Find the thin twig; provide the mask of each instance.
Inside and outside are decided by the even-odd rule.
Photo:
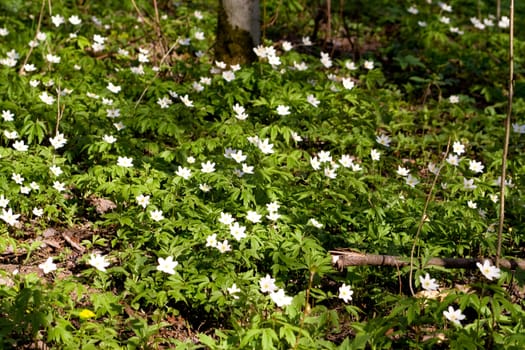
[[[131,0],[131,2],[137,13],[140,19],[145,23],[151,26],[151,24],[149,20],[145,17],[142,14],[135,1],[136,0]]]
[[[45,6],[45,0],[42,0],[42,4],[41,7],[38,21],[35,36],[33,40],[37,40],[37,36],[40,31],[42,19],[43,19],[43,14]],[[24,68],[28,61],[32,53],[34,48],[33,45],[30,45],[30,48],[19,71],[19,75],[23,75],[25,73],[25,69]]]
[[[178,45],[177,41],[175,44],[173,44],[162,58],[159,64],[159,70],[158,70],[153,78],[141,94],[139,98],[136,103],[134,108],[136,109],[147,91],[153,82],[158,76],[160,73],[160,68],[165,60],[170,54],[173,49]]]
[[[437,183],[438,178],[442,167],[444,166],[445,160],[449,152],[451,141],[451,137],[449,137],[446,149],[441,162],[438,168],[429,191],[426,199],[421,217],[414,240],[411,250],[410,259],[409,285],[409,287],[412,295],[415,295],[413,288],[412,278],[413,274],[414,266],[414,257],[415,251],[422,228],[427,218],[427,212],[428,206],[431,200],[434,189]]]
[[[498,235],[496,259],[496,266],[499,266],[501,256],[502,236],[503,232],[505,208],[504,207],[505,201],[506,175],[507,161],[510,138],[510,134],[512,110],[514,83],[514,52],[513,48],[514,36],[514,0],[510,0],[510,17],[509,40],[509,73],[507,107],[507,115],[505,121],[505,133],[504,148],[502,158],[502,166],[500,184],[500,201],[499,216]]]

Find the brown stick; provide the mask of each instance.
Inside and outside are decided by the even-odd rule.
[[[410,262],[409,258],[397,256],[370,254],[349,251],[338,250],[329,252],[332,257],[332,262],[339,270],[349,266],[390,266],[392,267],[409,266]],[[476,262],[483,262],[483,258],[478,259],[472,258],[431,258],[424,266],[438,266],[446,268],[456,268],[473,269],[477,268]],[[499,259],[500,267],[513,270],[518,269],[525,270],[525,260],[505,259]]]

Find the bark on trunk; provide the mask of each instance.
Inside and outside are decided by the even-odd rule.
[[[342,269],[348,266],[383,266],[400,267],[409,265],[409,258],[407,258],[396,256],[369,254],[365,254],[356,252],[340,250],[330,251],[333,263],[337,268]],[[431,258],[426,264],[425,266],[438,266],[448,268],[460,268],[473,269],[477,268],[476,262],[483,262],[484,259],[465,258]],[[500,259],[500,267],[513,270],[518,269],[525,270],[525,260],[518,260]]]
[[[257,58],[253,50],[253,48],[259,44],[260,38],[260,13],[259,0],[219,0],[217,36],[215,48],[215,58],[220,61],[230,64],[242,64],[252,62]]]

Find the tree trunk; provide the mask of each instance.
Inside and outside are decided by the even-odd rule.
[[[405,258],[396,256],[369,254],[360,253],[351,251],[341,250],[331,251],[330,252],[333,264],[340,269],[342,269],[348,266],[383,266],[400,267],[409,265],[409,258]],[[484,259],[465,258],[431,258],[426,264],[426,266],[438,266],[446,268],[458,268],[473,269],[477,268],[476,262],[483,262]],[[513,270],[518,269],[525,270],[525,260],[518,260],[500,259],[500,267]],[[416,259],[415,264],[421,263]]]
[[[253,62],[257,58],[253,50],[259,44],[260,38],[260,13],[259,0],[219,0],[218,22],[215,49],[215,59],[230,64],[243,64]]]

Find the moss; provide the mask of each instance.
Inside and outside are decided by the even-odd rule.
[[[255,61],[257,58],[253,50],[254,44],[252,37],[249,31],[243,30],[237,27],[232,27],[228,21],[227,15],[223,7],[222,2],[219,6],[217,33],[215,47],[215,56],[216,60],[222,61],[228,64],[245,64]]]

